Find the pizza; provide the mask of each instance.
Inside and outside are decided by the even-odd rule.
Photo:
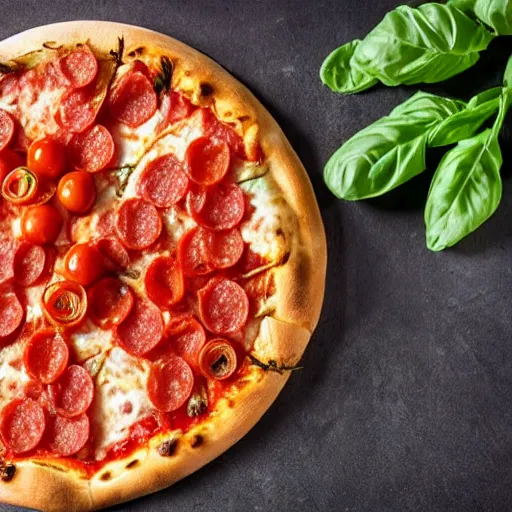
[[[318,320],[323,299],[326,264],[326,242],[319,210],[306,172],[272,117],[244,87],[210,59],[174,39],[143,29],[110,22],[68,22],[34,29],[0,42],[0,501],[45,510],[65,511],[98,509],[162,489],[203,466],[240,439],[271,405],[300,359]]]

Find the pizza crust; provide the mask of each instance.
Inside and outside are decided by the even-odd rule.
[[[278,364],[295,365],[299,360],[319,319],[324,292],[326,265],[326,245],[324,228],[310,181],[301,163],[275,121],[250,92],[215,62],[184,44],[169,37],[145,29],[117,23],[93,21],[75,21],[39,27],[16,35],[0,43],[0,61],[29,52],[48,41],[66,44],[89,40],[92,47],[102,52],[117,48],[117,37],[123,35],[128,55],[131,48],[142,48],[141,54],[166,53],[174,63],[173,86],[188,95],[194,103],[211,107],[222,120],[232,123],[243,137],[247,155],[255,153],[260,142],[273,177],[287,203],[297,217],[297,235],[290,239],[290,257],[274,270],[277,298],[276,308],[271,316],[263,319],[253,353],[262,361],[276,360]],[[155,447],[165,440],[157,437],[151,440],[150,447],[139,450],[128,457],[108,464],[89,481],[77,472],[30,462],[19,463],[14,477],[9,483],[0,483],[0,499],[14,504],[46,510],[64,511],[97,509],[159,490],[190,474],[222,453],[247,433],[273,402],[289,377],[289,371],[281,374],[254,367],[247,384],[231,398],[222,399],[218,409],[203,423],[189,431],[179,439],[176,452],[169,456],[159,455]]]

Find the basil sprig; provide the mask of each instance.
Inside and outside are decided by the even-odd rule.
[[[388,13],[381,22],[361,41],[356,40],[337,49],[328,56],[321,67],[320,74],[322,82],[337,93],[354,93],[370,88],[379,81],[389,86],[404,84],[431,83],[443,81],[471,67],[478,61],[480,52],[486,49],[495,36],[481,24],[454,6],[435,3],[428,3],[416,8],[403,5]]]
[[[502,158],[498,137],[512,100],[512,56],[506,68],[503,87],[494,88],[479,94],[466,103],[420,92],[396,108],[387,116],[377,121],[354,136],[335,152],[325,166],[324,176],[327,186],[337,197],[349,200],[363,199],[380,195],[391,190],[422,172],[426,167],[425,153],[429,147],[459,144],[445,155],[434,175],[430,189],[425,210],[428,249],[438,251],[450,247],[475,230],[495,212],[501,199],[502,187],[500,173]],[[498,114],[492,127],[479,132],[485,121]]]

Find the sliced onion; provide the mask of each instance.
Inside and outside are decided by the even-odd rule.
[[[31,203],[36,196],[38,187],[38,181],[36,176],[30,170],[25,167],[18,167],[9,173],[5,178],[2,184],[2,195],[8,202],[19,205]]]
[[[217,338],[207,343],[200,352],[199,359],[199,366],[202,373],[208,378],[212,378],[218,380],[223,380],[228,378],[233,375],[237,368],[237,358],[235,350],[229,342],[221,338]]]
[[[76,325],[82,321],[87,311],[87,295],[85,290],[80,284],[69,281],[61,281],[50,284],[45,290],[43,296],[43,302],[44,312],[50,322],[57,326],[66,327],[71,327]]]

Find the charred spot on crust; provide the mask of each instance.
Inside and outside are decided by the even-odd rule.
[[[193,449],[194,448],[201,446],[204,442],[204,439],[202,435],[196,434],[190,441],[190,445]]]
[[[160,455],[164,457],[174,455],[178,446],[178,440],[176,439],[170,439],[158,445],[157,450]]]
[[[111,472],[107,471],[100,476],[100,480],[105,481],[106,481],[110,480],[112,476]]]
[[[200,92],[201,96],[206,97],[210,96],[213,94],[214,90],[213,86],[211,84],[204,82],[200,84]]]
[[[0,477],[3,482],[8,482],[12,480],[16,472],[16,466],[13,464],[7,464],[0,469]]]
[[[243,123],[244,122],[249,120],[250,118],[250,116],[246,115],[242,115],[237,118],[238,120],[239,121]]]
[[[134,468],[135,467],[139,464],[139,460],[138,459],[134,459],[126,465],[126,469]]]
[[[132,58],[139,56],[140,56],[145,52],[145,48],[143,47],[137,47],[137,48],[133,50],[128,53],[128,56]]]

